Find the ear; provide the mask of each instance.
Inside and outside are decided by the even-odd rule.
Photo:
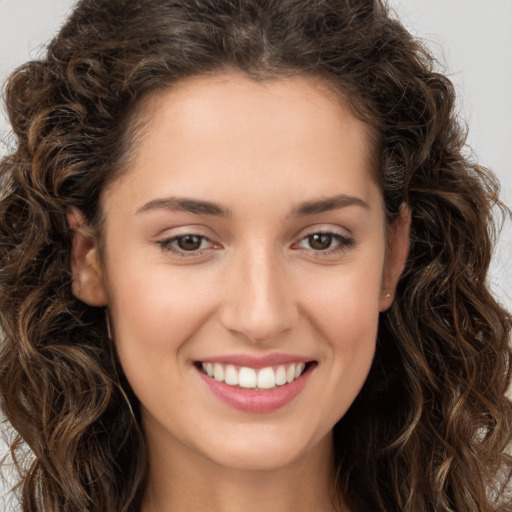
[[[83,213],[76,209],[72,209],[67,215],[68,224],[73,233],[72,238],[71,270],[72,272],[72,291],[75,296],[87,304],[93,306],[104,306],[108,303],[106,291],[103,279],[101,266],[98,252],[97,239],[88,225]]]
[[[384,311],[390,307],[393,301],[397,284],[406,264],[410,243],[409,239],[411,219],[411,210],[404,204],[397,219],[391,225],[388,229],[388,244],[384,266],[383,281],[379,303],[379,311]]]

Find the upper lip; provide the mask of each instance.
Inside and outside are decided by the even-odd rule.
[[[208,357],[198,360],[202,363],[213,363],[230,364],[236,366],[250,367],[256,369],[294,363],[305,363],[312,362],[313,358],[298,355],[281,353],[275,353],[262,356],[257,356],[246,354],[232,354]]]

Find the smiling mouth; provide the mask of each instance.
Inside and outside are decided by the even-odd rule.
[[[293,382],[306,372],[315,362],[310,362],[306,363],[302,362],[284,364],[256,369],[249,367],[218,363],[206,362],[197,362],[195,365],[200,371],[216,381],[225,383],[228,386],[259,391],[272,390]]]

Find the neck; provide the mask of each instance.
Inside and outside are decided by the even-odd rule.
[[[329,435],[315,450],[303,455],[292,463],[280,468],[264,470],[236,469],[223,467],[178,443],[172,445],[172,449],[166,452],[161,446],[155,447],[148,446],[149,458],[149,479],[140,512],[197,512],[207,510],[211,512],[260,512],[264,510],[268,512],[335,512],[341,510],[335,505],[334,468],[332,457],[332,439]]]

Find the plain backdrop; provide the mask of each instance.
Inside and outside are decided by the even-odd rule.
[[[390,4],[409,30],[424,41],[438,58],[456,87],[459,97],[459,110],[469,126],[468,143],[472,152],[482,164],[494,170],[502,184],[502,198],[511,208],[512,202],[512,0],[390,0]],[[38,57],[44,50],[44,46],[60,26],[74,4],[73,0],[0,0],[0,83],[4,82],[8,74],[19,65],[29,59]],[[491,269],[490,281],[498,296],[508,309],[512,311],[512,224],[509,220],[504,225]],[[4,153],[9,143],[9,128],[2,111],[0,118],[0,155]]]

